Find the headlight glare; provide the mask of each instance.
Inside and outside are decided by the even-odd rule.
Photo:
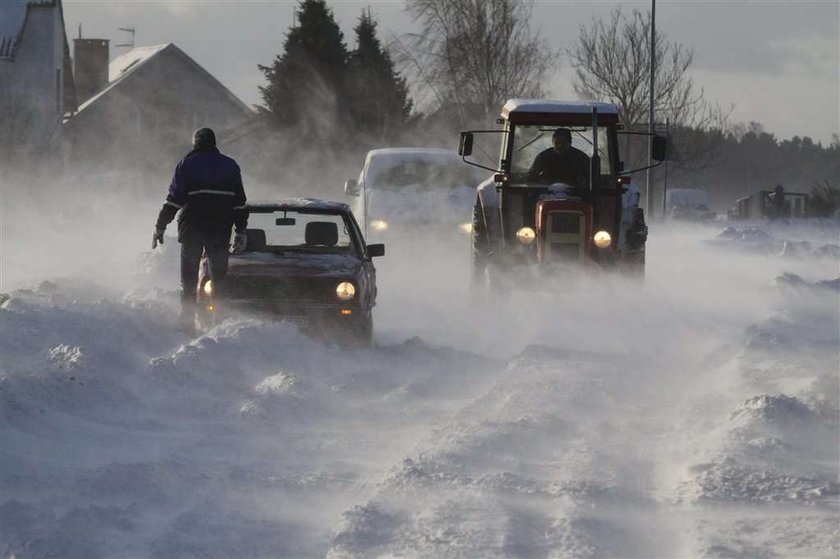
[[[517,231],[516,236],[517,240],[522,244],[529,245],[533,243],[536,237],[535,231],[530,227],[522,227]]]
[[[473,228],[473,224],[470,222],[466,222],[468,223],[463,223],[458,226],[461,231],[468,234],[472,232]]]
[[[206,296],[212,296],[213,294],[213,285],[212,280],[208,280],[203,286],[202,290]]]
[[[356,290],[354,285],[350,282],[342,282],[337,285],[336,290],[336,295],[340,300],[345,301],[352,299],[355,295]]]
[[[606,231],[601,230],[595,233],[594,238],[593,236],[594,243],[599,249],[603,249],[608,248],[611,244],[611,238],[610,234]]]
[[[372,229],[376,230],[377,231],[383,231],[388,229],[388,225],[386,221],[376,219],[378,220],[372,220],[370,224]]]

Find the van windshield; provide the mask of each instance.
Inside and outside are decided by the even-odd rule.
[[[392,191],[415,190],[444,191],[463,186],[471,188],[475,187],[480,181],[473,168],[459,161],[445,162],[422,160],[404,160],[385,169],[380,170],[372,183],[368,185],[373,188]]]

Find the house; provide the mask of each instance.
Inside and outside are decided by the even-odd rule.
[[[76,43],[76,62],[79,90],[93,93],[89,98],[83,99],[76,112],[64,125],[68,160],[114,169],[158,169],[172,165],[191,148],[190,140],[193,129],[206,126],[220,133],[253,118],[254,112],[202,67],[172,43],[136,48],[115,58],[104,70],[108,57],[101,52],[108,49],[107,41],[92,39],[79,39]]]
[[[65,31],[62,4],[60,0],[1,0],[0,5],[0,156],[11,157],[48,152],[50,147],[57,147],[63,117],[76,110],[76,97],[70,55]]]

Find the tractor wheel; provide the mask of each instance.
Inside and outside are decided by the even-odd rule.
[[[623,267],[625,272],[629,277],[640,280],[644,280],[645,276],[645,250],[635,251],[628,254],[625,258]]]
[[[486,285],[486,276],[489,247],[484,219],[482,209],[480,204],[476,201],[473,212],[471,239],[471,273],[472,285],[475,287]]]

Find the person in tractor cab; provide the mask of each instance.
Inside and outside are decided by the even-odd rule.
[[[590,158],[583,152],[571,146],[571,130],[564,128],[559,128],[554,131],[552,138],[553,146],[539,153],[533,162],[527,176],[528,181],[548,184],[559,183],[564,183],[573,187],[573,195],[583,198],[589,183],[589,176]]]
[[[227,273],[231,233],[231,228],[235,225],[234,252],[245,250],[247,220],[246,199],[239,166],[233,159],[222,155],[216,147],[215,133],[210,128],[200,128],[193,133],[193,150],[178,163],[164,204],[156,221],[152,242],[152,249],[162,243],[165,229],[179,211],[178,226],[178,240],[181,245],[180,273],[181,299],[180,326],[187,330],[194,326],[199,265],[203,252],[207,253],[215,298],[224,296],[224,280]]]

